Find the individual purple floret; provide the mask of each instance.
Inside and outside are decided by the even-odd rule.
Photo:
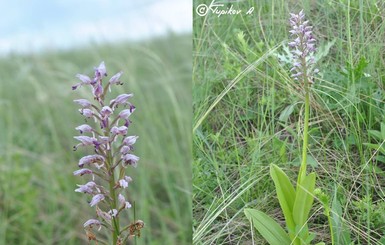
[[[123,94],[116,97],[116,98],[110,101],[110,105],[112,108],[116,107],[121,104],[123,105],[126,104],[130,105],[129,102],[126,101],[134,95],[132,94]]]
[[[82,124],[84,125],[81,125],[75,128],[77,131],[78,129],[80,134],[81,134],[89,132],[92,132],[93,131],[92,127],[86,124]]]
[[[127,133],[127,129],[129,129],[125,126],[117,127],[115,126],[111,128],[111,133],[114,135],[121,135],[125,136]]]
[[[96,187],[96,183],[92,181],[89,182],[84,185],[78,185],[79,188],[75,189],[75,192],[79,192],[83,193],[92,194],[97,190],[99,190]]]
[[[81,169],[80,169],[73,172],[73,175],[76,175],[74,176],[78,175],[82,176],[86,174],[92,174],[93,172],[92,170],[85,168]]]
[[[118,72],[118,73],[111,77],[109,81],[110,84],[116,84],[120,85],[124,84],[120,81],[120,78],[123,72]]]
[[[136,143],[136,141],[138,138],[138,136],[129,136],[127,137],[123,140],[123,142],[124,144],[130,146]]]
[[[105,157],[101,155],[96,154],[94,155],[90,155],[82,157],[79,161],[78,166],[81,168],[85,167],[83,166],[85,165],[89,165],[93,163],[99,163],[103,164],[105,161]]]
[[[119,194],[119,197],[118,197],[120,205],[121,208],[128,209],[132,207],[130,203],[127,201],[125,199],[123,195]]]
[[[291,76],[296,80],[302,83],[308,82],[312,84],[314,74],[318,73],[318,69],[314,69],[315,60],[314,56],[315,48],[315,43],[316,41],[312,33],[312,28],[305,19],[305,15],[302,10],[297,14],[290,13],[290,24],[292,28],[289,32],[290,32],[293,39],[288,45],[292,48],[293,60],[293,66],[291,70],[292,74]]]
[[[99,203],[100,202],[105,199],[105,196],[102,194],[95,194],[97,195],[93,196],[92,201],[91,199],[90,206],[92,207]]]
[[[132,178],[128,176],[123,177],[125,178],[119,180],[119,186],[122,188],[127,188],[129,183],[132,181]]]
[[[137,166],[137,162],[139,161],[139,157],[135,156],[137,155],[130,154],[126,154],[122,156],[123,162],[123,166],[126,167],[128,166],[126,165],[130,165],[136,168]]]
[[[98,220],[94,219],[90,219],[86,221],[83,226],[86,227],[91,227],[91,229],[93,225],[98,226],[100,231],[101,226],[101,222]]]
[[[74,100],[74,102],[82,106],[82,108],[87,108],[91,106],[92,104],[92,103],[85,99],[76,99],[78,100]]]
[[[93,97],[93,101],[86,99],[77,99],[73,101],[80,106],[79,112],[85,117],[87,123],[74,128],[82,135],[73,137],[80,142],[73,147],[75,151],[81,146],[85,148],[93,148],[94,153],[83,157],[79,160],[78,165],[79,169],[72,173],[76,176],[82,176],[88,179],[87,183],[83,185],[79,185],[75,192],[84,193],[88,195],[88,200],[91,207],[95,207],[97,216],[95,219],[90,219],[84,223],[84,227],[91,230],[94,225],[101,229],[102,225],[112,232],[114,244],[125,235],[127,239],[131,235],[127,224],[120,226],[119,215],[123,209],[127,209],[131,208],[131,204],[124,196],[124,191],[129,188],[132,178],[125,175],[126,168],[130,165],[136,168],[139,157],[133,154],[133,144],[135,144],[138,136],[130,136],[126,137],[131,123],[129,119],[135,110],[135,106],[128,101],[134,95],[130,93],[125,93],[117,96],[107,103],[106,97],[112,86],[122,85],[121,78],[123,72],[118,72],[103,84],[103,80],[107,75],[107,70],[103,61],[98,67],[94,68],[94,78],[79,73],[75,76],[81,81],[71,87],[75,90],[82,87],[90,87],[91,92],[90,97]],[[126,227],[122,231],[120,227]],[[91,194],[91,201],[89,198]]]

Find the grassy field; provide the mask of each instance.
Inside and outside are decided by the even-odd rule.
[[[242,9],[242,14],[218,16],[210,12],[203,17],[195,13],[195,8],[201,4],[210,2],[198,0],[194,4],[193,70],[193,216],[193,244],[267,244],[253,228],[242,212],[244,208],[256,208],[270,215],[284,226],[284,221],[269,172],[270,163],[278,164],[294,181],[298,173],[304,105],[302,89],[290,77],[290,59],[287,45],[289,37],[289,13],[303,9],[314,30],[318,48],[316,55],[317,63],[320,73],[312,88],[310,125],[309,170],[317,173],[316,185],[328,198],[338,235],[355,244],[385,244],[385,133],[385,4],[381,1],[364,0],[354,1],[345,0],[295,1],[254,1],[248,0],[224,4],[221,8]],[[321,201],[316,197],[309,222],[309,229],[317,235],[315,241],[331,244],[331,237]],[[252,7],[255,11],[250,15],[244,13]],[[335,244],[350,244],[342,241]]]
[[[120,92],[134,93],[133,104],[138,108],[131,118],[133,122],[128,133],[141,136],[137,143],[135,152],[141,159],[137,169],[129,168],[128,173],[134,180],[129,191],[136,202],[136,217],[146,222],[141,237],[136,244],[191,244],[191,114],[191,35],[175,36],[171,34],[167,37],[138,43],[127,43],[98,45],[66,51],[26,55],[10,55],[0,59],[0,245],[17,244],[87,244],[82,224],[88,219],[95,216],[94,209],[89,207],[86,196],[74,192],[76,185],[85,182],[83,178],[72,176],[72,172],[77,169],[78,159],[88,152],[83,149],[73,152],[72,147],[77,143],[73,138],[77,133],[74,128],[85,122],[78,111],[78,107],[72,100],[91,96],[87,88],[71,91],[71,86],[78,82],[74,75],[78,73],[93,75],[93,68],[104,59],[110,76],[122,69],[124,85],[110,95],[112,99]]]

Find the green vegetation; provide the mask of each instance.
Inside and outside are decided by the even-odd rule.
[[[125,71],[122,77],[124,84],[110,94],[111,98],[125,91],[134,93],[134,97],[131,101],[138,108],[130,119],[134,122],[129,129],[130,134],[140,136],[134,151],[141,158],[138,169],[131,168],[126,171],[134,180],[128,189],[132,200],[136,201],[136,218],[145,221],[145,227],[136,244],[191,244],[191,139],[191,35],[177,36],[170,35],[166,38],[160,38],[146,42],[97,45],[76,50],[27,55],[11,55],[0,60],[0,235],[0,244],[67,244],[87,244],[83,224],[87,219],[95,216],[84,195],[74,192],[76,184],[84,183],[85,179],[72,176],[72,172],[77,169],[78,159],[86,153],[92,153],[92,149],[73,152],[72,147],[77,143],[72,137],[77,134],[74,128],[85,121],[77,110],[78,106],[71,100],[85,97],[91,99],[86,88],[72,92],[70,87],[79,81],[74,77],[77,73],[90,74],[90,67],[96,66],[104,59],[109,72]],[[129,218],[133,220],[133,209]]]
[[[296,179],[301,161],[301,150],[304,110],[304,95],[296,82],[290,78],[290,58],[287,45],[289,38],[289,12],[297,12],[303,9],[314,30],[318,48],[316,59],[320,73],[311,89],[310,105],[309,142],[307,159],[308,171],[317,173],[315,198],[308,222],[309,231],[317,235],[312,243],[323,242],[330,245],[332,233],[336,244],[385,244],[385,229],[383,219],[385,208],[385,154],[384,150],[385,114],[385,24],[384,19],[385,3],[369,0],[351,1],[347,0],[329,1],[255,1],[247,0],[236,3],[226,3],[222,8],[232,8],[244,10],[243,14],[217,16],[211,13],[205,16],[194,15],[193,100],[194,117],[193,122],[193,225],[194,229],[193,240],[195,244],[267,244],[261,235],[255,230],[243,213],[245,208],[257,209],[267,214],[284,227],[284,216],[280,209],[273,182],[269,175],[270,164],[275,164],[282,168],[292,181]],[[244,14],[251,7],[255,8],[252,15]],[[196,1],[194,8],[206,1]],[[334,226],[330,231],[328,218]]]

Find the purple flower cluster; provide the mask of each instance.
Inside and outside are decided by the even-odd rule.
[[[292,29],[289,31],[294,40],[287,45],[292,48],[293,60],[293,66],[291,70],[293,78],[303,83],[307,82],[309,83],[313,83],[313,78],[314,74],[318,73],[318,69],[314,69],[315,59],[314,60],[315,44],[316,41],[312,33],[312,26],[308,25],[309,21],[305,20],[305,15],[302,10],[297,14],[289,13],[291,14],[290,23]]]
[[[78,99],[73,101],[82,107],[78,110],[85,117],[86,123],[89,119],[94,126],[87,124],[83,124],[75,128],[81,135],[73,137],[80,142],[74,146],[74,151],[81,147],[94,147],[95,154],[85,156],[80,159],[78,164],[79,170],[74,171],[73,175],[80,176],[90,176],[91,179],[84,185],[79,185],[75,192],[85,193],[90,196],[90,200],[89,205],[96,208],[97,217],[90,219],[84,223],[84,227],[90,229],[96,225],[99,229],[104,226],[113,230],[118,237],[122,237],[124,231],[119,231],[118,216],[122,210],[131,208],[130,202],[123,196],[123,191],[133,179],[125,174],[125,169],[128,166],[136,167],[139,157],[131,153],[138,136],[128,136],[128,128],[131,123],[129,118],[136,108],[128,101],[134,94],[122,94],[111,100],[107,104],[105,99],[106,91],[110,91],[112,85],[122,85],[120,78],[123,72],[120,72],[111,77],[107,83],[103,86],[103,80],[107,75],[107,71],[103,61],[95,70],[94,76],[92,79],[86,75],[79,74],[75,76],[81,81],[71,88],[74,90],[82,86],[90,86],[95,102],[93,103],[85,99]],[[118,107],[124,107],[121,111],[117,112]]]

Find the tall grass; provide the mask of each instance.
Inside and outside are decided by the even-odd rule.
[[[300,163],[301,124],[304,110],[303,97],[297,84],[290,79],[287,50],[289,23],[289,12],[297,12],[303,8],[313,27],[318,41],[318,64],[321,74],[312,89],[308,164],[311,170],[317,172],[317,185],[330,199],[334,220],[340,222],[339,234],[349,234],[354,244],[382,244],[385,240],[385,226],[384,165],[382,140],[371,136],[370,130],[380,130],[380,125],[384,122],[385,40],[384,3],[370,0],[351,1],[347,0],[329,1],[254,1],[226,2],[223,8],[233,7],[244,10],[243,14],[217,16],[210,13],[206,16],[194,15],[193,68],[193,158],[193,203],[194,231],[193,240],[195,244],[264,244],[263,239],[253,230],[241,211],[246,207],[257,208],[283,222],[273,184],[268,175],[268,166],[272,163],[279,164],[294,180]],[[320,200],[316,198],[309,225],[310,230],[316,233],[316,240],[330,244],[330,234]],[[251,7],[255,8],[252,15],[244,14]],[[209,4],[204,1],[195,1],[194,8],[203,3]],[[377,147],[368,147],[368,143],[377,144]]]
[[[0,60],[0,240],[0,244],[87,244],[82,226],[85,220],[95,215],[88,206],[84,196],[74,192],[75,186],[85,180],[71,176],[82,153],[72,151],[72,146],[76,143],[72,137],[77,133],[74,128],[84,122],[72,100],[86,96],[88,91],[71,91],[71,86],[77,82],[76,73],[90,74],[89,67],[104,60],[110,72],[124,71],[122,78],[124,84],[111,97],[123,92],[134,92],[133,103],[138,109],[132,119],[133,123],[129,130],[131,135],[141,135],[136,147],[136,154],[141,157],[140,167],[129,170],[128,174],[135,180],[130,187],[130,194],[136,205],[136,218],[146,222],[141,238],[137,239],[136,244],[191,244],[191,238],[191,164],[191,54],[191,35],[177,36],[171,35],[166,38],[160,38],[145,42],[98,45],[67,51],[25,55],[11,55]]]

